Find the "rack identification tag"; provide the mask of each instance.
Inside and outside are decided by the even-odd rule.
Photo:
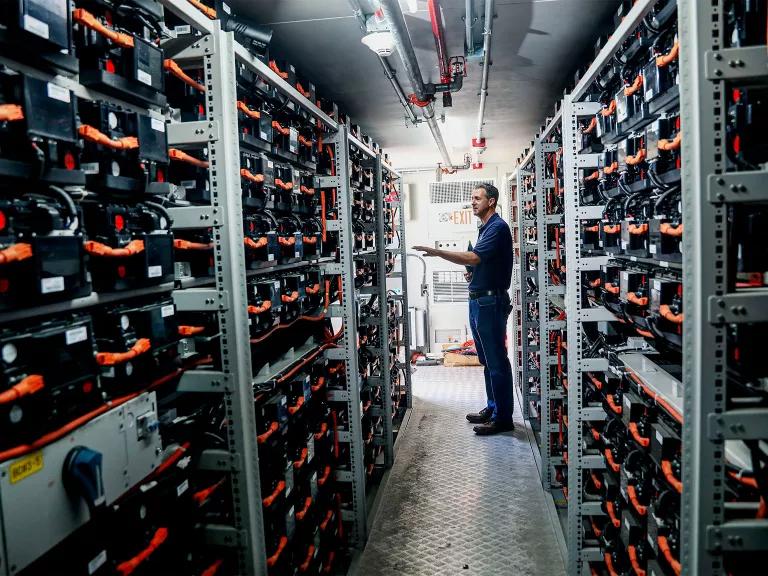
[[[77,328],[69,330],[65,334],[65,341],[68,346],[77,343],[81,342],[87,339],[88,335],[87,327],[83,326]]]
[[[44,466],[43,454],[41,450],[30,455],[11,464],[9,471],[11,484],[17,483],[42,470]]]

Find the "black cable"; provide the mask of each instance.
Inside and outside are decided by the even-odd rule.
[[[75,204],[72,198],[64,189],[54,185],[49,185],[47,192],[53,192],[55,196],[62,200],[70,214],[70,219],[67,226],[71,228],[72,224],[77,224],[76,230],[80,228],[77,209]]]
[[[173,223],[173,219],[167,209],[161,205],[154,202],[144,201],[143,204],[161,215],[167,220],[167,229],[171,229]]]
[[[682,190],[678,187],[673,187],[668,190],[658,197],[654,205],[654,213],[659,213],[659,208],[671,197],[676,194],[679,194]]]
[[[663,191],[668,190],[673,187],[665,183],[661,180],[656,172],[656,168],[657,162],[653,162],[649,164],[648,175],[650,179],[655,186]]]

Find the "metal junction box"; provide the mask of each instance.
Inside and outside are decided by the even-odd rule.
[[[84,447],[102,455],[100,472],[103,485],[103,504],[108,506],[148,475],[161,463],[161,443],[157,423],[157,407],[156,396],[153,392],[144,394],[100,416],[52,444],[32,453],[0,464],[0,505],[2,509],[2,524],[0,530],[3,546],[0,561],[0,574],[7,576],[17,573],[88,521],[90,517],[88,507],[81,496],[67,491],[64,481],[65,462],[70,452],[77,447]]]

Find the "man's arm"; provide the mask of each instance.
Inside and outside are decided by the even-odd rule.
[[[475,266],[480,264],[481,260],[479,256],[473,252],[460,252],[441,250],[424,246],[414,246],[413,249],[424,253],[425,256],[438,257],[453,263],[465,266]]]

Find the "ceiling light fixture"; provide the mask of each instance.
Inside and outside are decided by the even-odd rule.
[[[386,57],[391,56],[395,47],[395,42],[394,37],[390,31],[376,31],[368,34],[361,39],[362,43],[379,56]]]

